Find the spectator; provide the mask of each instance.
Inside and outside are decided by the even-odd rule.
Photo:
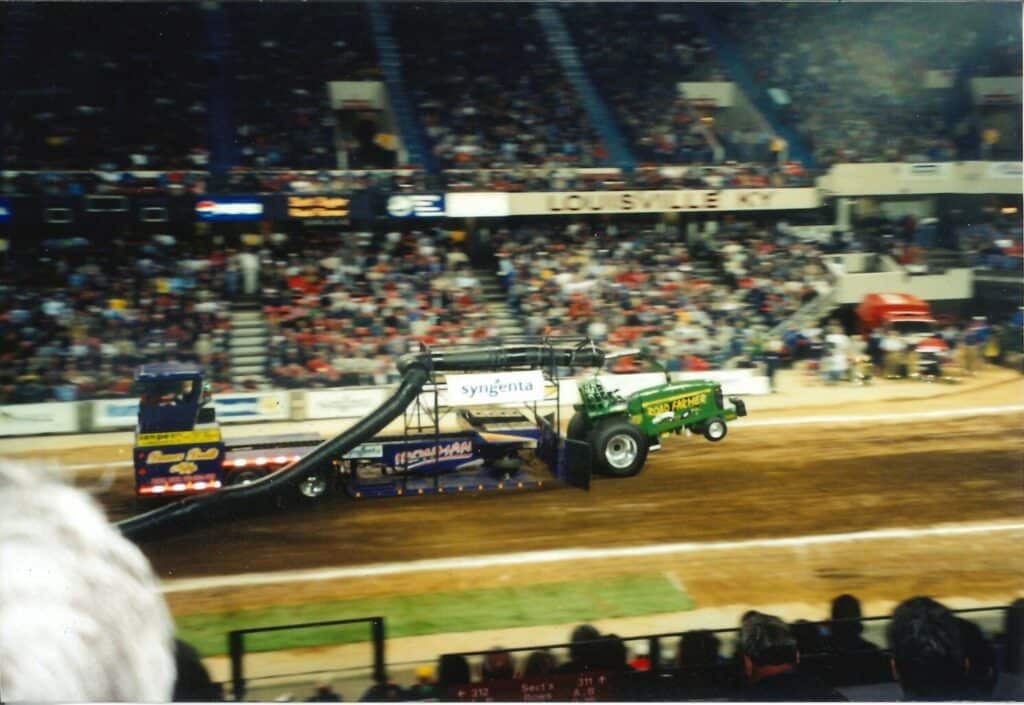
[[[978,625],[965,619],[957,618],[957,623],[960,630],[964,648],[965,657],[968,666],[966,676],[967,682],[964,698],[974,700],[991,700],[998,674],[996,654],[993,645]]]
[[[907,699],[942,700],[956,700],[965,697],[967,682],[967,657],[960,628],[955,617],[945,606],[930,598],[919,596],[904,601],[895,608],[887,633],[888,646],[892,653],[893,669]]]
[[[335,691],[329,682],[319,682],[316,686],[312,695],[305,700],[308,702],[339,702],[343,700],[341,696]]]
[[[0,678],[5,702],[169,701],[175,682],[175,652],[172,621],[150,565],[141,551],[112,528],[95,502],[85,494],[48,477],[44,471],[0,462],[0,562],[4,573],[0,585]]]
[[[536,678],[548,675],[554,671],[557,665],[557,661],[552,653],[546,650],[538,650],[530,653],[527,658],[523,672],[523,678]]]
[[[763,614],[755,614],[743,621],[739,637],[739,644],[747,685],[742,694],[743,698],[750,701],[844,701],[844,697],[819,679],[798,670],[799,654],[796,641],[786,624],[776,617]]]
[[[891,671],[888,659],[877,645],[861,637],[863,627],[860,602],[854,595],[842,594],[833,599],[831,607],[831,619],[828,625],[830,651],[840,657],[834,660],[835,667],[832,673],[832,682],[837,685],[867,683],[880,683],[891,679]]]
[[[570,660],[556,668],[557,673],[575,673],[592,670],[600,663],[601,655],[601,634],[596,628],[588,624],[583,624],[576,627],[571,634],[569,652]]]
[[[1024,700],[1024,599],[1017,599],[1010,605],[1005,614],[1002,637],[1002,657],[1000,674],[993,695],[994,699],[1003,701]]]
[[[724,669],[719,668],[722,664],[720,653],[720,640],[713,632],[706,630],[692,630],[684,633],[679,640],[676,656],[676,665],[679,670],[681,686],[688,692],[710,695],[720,688],[724,688],[732,685]]]
[[[462,655],[445,654],[440,657],[438,665],[438,673],[437,686],[442,698],[448,697],[452,687],[469,683],[471,680],[469,663]]]
[[[176,675],[172,700],[176,702],[215,702],[223,700],[223,691],[219,683],[213,682],[196,649],[187,643],[179,639],[175,639],[175,653]]]
[[[485,655],[481,667],[481,678],[483,681],[494,680],[508,680],[515,677],[515,670],[512,655],[506,650],[499,647],[495,647]]]

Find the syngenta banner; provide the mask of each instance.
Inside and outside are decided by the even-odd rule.
[[[495,404],[540,401],[544,399],[544,380],[542,372],[538,370],[526,371],[461,375],[447,375],[448,404],[453,405],[466,405]]]

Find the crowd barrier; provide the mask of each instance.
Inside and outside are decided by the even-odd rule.
[[[213,400],[218,420],[225,424],[328,419],[359,419],[381,404],[393,392],[393,387],[378,386],[306,390],[284,390],[216,395]],[[0,406],[0,437],[107,432],[134,429],[138,412],[138,399],[101,399],[88,401],[9,405]],[[707,379],[720,382],[726,395],[757,395],[770,393],[769,381],[755,369],[737,369],[700,372],[671,373],[674,380]],[[626,394],[664,382],[664,375],[659,373],[603,375],[602,379],[609,388]],[[547,405],[553,407],[556,399],[565,407],[578,401],[576,381],[568,378],[559,381],[560,388],[551,392]],[[440,387],[437,401],[444,406],[447,402],[447,393]],[[433,404],[433,392],[426,392],[421,400],[428,405]]]

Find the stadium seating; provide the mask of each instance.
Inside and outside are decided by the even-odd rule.
[[[395,31],[409,88],[441,168],[561,165],[585,166],[605,163],[606,156],[591,124],[543,39],[530,5],[459,5],[437,4],[413,5],[395,5]]]

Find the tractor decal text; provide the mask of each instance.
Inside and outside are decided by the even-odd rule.
[[[188,450],[185,459],[189,461],[203,461],[214,460],[218,458],[220,454],[219,448],[215,447],[205,449],[199,448],[192,448]]]
[[[642,405],[645,412],[649,415],[654,416],[658,416],[669,413],[696,408],[702,406],[706,401],[710,392],[704,391],[672,398],[646,403]]]
[[[473,451],[473,440],[456,440],[435,445],[396,453],[394,464],[399,467],[414,468],[429,464],[446,460],[472,459]]]
[[[186,475],[195,473],[198,467],[194,462],[180,462],[171,466],[168,470],[171,474]]]
[[[153,464],[176,463],[185,460],[185,454],[180,452],[176,453],[165,453],[161,450],[155,450],[148,453],[146,460],[146,464]]]
[[[221,433],[219,429],[202,429],[189,431],[138,434],[137,445],[141,447],[154,446],[161,446],[192,443],[202,444],[207,443],[216,443],[221,441]]]

